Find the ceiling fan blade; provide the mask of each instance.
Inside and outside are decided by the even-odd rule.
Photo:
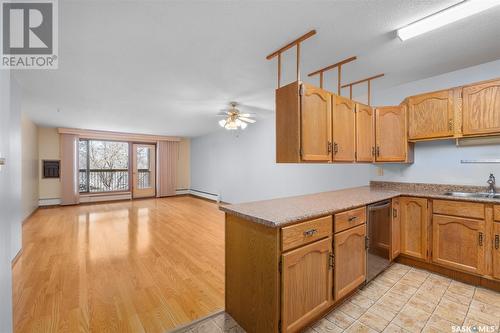
[[[252,123],[252,124],[256,122],[256,120],[251,119],[244,117],[240,117],[237,119],[239,119],[246,122],[251,123]]]
[[[256,113],[240,113],[239,116],[244,117],[255,117],[256,115]]]
[[[255,112],[255,113],[264,115],[265,114],[269,114],[275,112],[271,109],[268,109],[260,107],[244,104],[239,104],[240,109],[246,113],[250,113]],[[245,112],[248,111],[250,112]]]

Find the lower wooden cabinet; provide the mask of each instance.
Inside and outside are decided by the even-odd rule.
[[[493,277],[497,279],[500,279],[500,222],[497,222],[493,223]]]
[[[424,198],[406,197],[401,197],[399,201],[400,205],[401,240],[401,253],[413,257],[426,260],[428,256],[428,227],[429,223],[428,208],[428,200]]]
[[[365,246],[366,230],[366,225],[363,224],[356,227],[341,232],[334,235],[334,257],[335,261],[334,282],[334,299],[337,300],[347,295],[365,281],[366,277],[366,250]]]
[[[392,261],[400,254],[401,248],[401,228],[400,207],[399,198],[393,198],[392,201],[392,210],[391,229],[390,233],[391,237],[390,252],[390,257]]]
[[[282,278],[281,322],[282,332],[298,332],[329,307],[332,303],[332,267],[331,263],[332,241],[332,237],[324,239],[288,252],[282,255],[282,270],[281,274]]]
[[[433,219],[433,248],[432,260],[436,263],[451,268],[478,274],[483,274],[486,240],[484,230],[484,220],[480,220],[450,216],[438,215],[434,214]]]

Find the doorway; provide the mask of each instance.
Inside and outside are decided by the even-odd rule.
[[[156,146],[149,144],[133,144],[132,147],[132,194],[134,198],[155,197],[156,193]]]

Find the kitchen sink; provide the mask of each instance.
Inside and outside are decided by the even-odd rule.
[[[473,198],[487,198],[500,199],[500,193],[492,194],[484,192],[445,192],[444,195],[456,197]]]

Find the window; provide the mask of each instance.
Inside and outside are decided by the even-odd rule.
[[[85,140],[81,139],[79,143],[79,185],[80,193],[108,192],[129,190],[129,144],[126,142],[102,141],[94,140]]]

